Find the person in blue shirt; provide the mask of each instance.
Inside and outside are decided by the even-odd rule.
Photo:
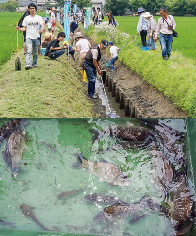
[[[73,45],[74,39],[74,33],[77,32],[78,24],[78,23],[75,19],[75,17],[73,17],[73,20],[70,24],[70,44]]]

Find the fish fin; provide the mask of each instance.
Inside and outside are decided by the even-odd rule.
[[[79,152],[78,154],[77,152],[78,161],[74,164],[73,165],[74,168],[78,168],[82,167],[82,165],[85,159],[86,161],[86,158],[82,155],[83,154]]]
[[[6,148],[6,150],[2,152],[2,155],[4,160],[7,165],[7,166],[11,168],[12,166],[12,161],[8,150]]]

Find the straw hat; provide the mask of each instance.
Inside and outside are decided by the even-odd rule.
[[[81,32],[78,32],[75,34],[75,38],[82,38],[83,36]]]
[[[54,10],[55,11],[56,10],[55,7],[52,7],[52,12]]]
[[[47,40],[48,38],[49,40],[50,36],[52,36],[52,34],[48,32],[46,32],[44,36]]]
[[[151,12],[145,12],[145,14],[144,12],[142,16],[146,18],[151,17],[153,16],[149,13]]]

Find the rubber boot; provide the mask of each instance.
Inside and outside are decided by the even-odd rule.
[[[90,98],[97,99],[98,97],[94,94],[95,90],[95,82],[90,81],[89,83],[88,81],[88,95]]]
[[[83,82],[87,82],[87,78],[86,71],[84,69],[83,76]]]
[[[82,81],[83,81],[84,71],[85,70],[80,70],[81,76]]]

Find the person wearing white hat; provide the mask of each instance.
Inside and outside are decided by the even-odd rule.
[[[142,16],[146,13],[143,13],[146,11],[142,8],[138,8],[138,13],[140,16],[139,21],[137,27],[137,32],[139,33],[137,34],[141,36],[142,45],[143,47],[147,47],[146,37],[147,35],[148,25],[148,21]]]
[[[144,18],[148,20],[148,31],[147,29],[149,38],[148,42],[148,46],[150,50],[155,50],[154,33],[155,35],[156,27],[156,22],[152,15],[148,12],[145,12],[143,15]]]
[[[87,76],[85,71],[83,67],[83,63],[86,55],[89,50],[91,47],[91,45],[87,39],[83,39],[83,34],[82,36],[81,32],[77,32],[75,36],[75,37],[77,40],[76,47],[76,51],[80,53],[79,60],[80,64],[80,68],[81,76],[83,82],[87,82]]]

